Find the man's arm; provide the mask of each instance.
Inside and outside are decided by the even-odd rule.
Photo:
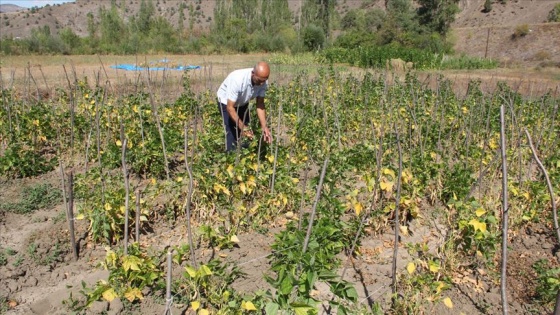
[[[257,97],[256,100],[257,114],[261,127],[263,133],[264,141],[271,144],[272,140],[271,134],[267,126],[266,117],[266,113],[264,101],[264,97]]]
[[[239,117],[235,108],[235,102],[229,99],[228,99],[226,107],[226,109],[230,117],[236,124],[239,130],[241,131],[242,135],[247,136],[247,137],[252,139],[253,138],[253,134],[251,130],[244,124],[242,119]]]

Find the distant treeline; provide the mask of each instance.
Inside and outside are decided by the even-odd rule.
[[[88,36],[80,37],[69,27],[53,35],[47,26],[35,28],[28,38],[16,38],[3,37],[0,42],[0,53],[4,55],[49,54],[129,54],[174,53],[213,54],[263,52],[280,52],[295,53],[309,51],[345,52],[341,55],[356,58],[356,51],[375,51],[382,47],[392,47],[389,51],[412,49],[428,54],[444,55],[451,52],[452,45],[447,41],[446,36],[458,10],[457,0],[417,0],[414,7],[412,0],[387,0],[385,10],[376,7],[366,0],[360,8],[347,10],[342,16],[335,8],[335,0],[303,0],[299,12],[290,11],[288,0],[239,0],[233,1],[217,0],[213,16],[208,18],[211,24],[209,31],[201,32],[194,29],[191,16],[196,9],[182,2],[178,7],[179,22],[177,27],[158,14],[152,0],[142,0],[137,14],[131,18],[124,19],[124,2],[113,0],[110,8],[100,7],[96,15],[88,13]],[[369,62],[376,65],[382,61]],[[368,62],[360,62],[369,67]]]

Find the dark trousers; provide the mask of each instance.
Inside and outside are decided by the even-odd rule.
[[[231,151],[235,149],[241,136],[241,132],[238,127],[236,122],[232,119],[227,111],[227,105],[219,102],[218,101],[218,106],[223,119],[225,134],[226,147],[226,151]],[[248,108],[248,104],[244,104],[246,105],[239,106],[235,108],[238,116],[242,121],[245,126],[249,126],[250,121]]]

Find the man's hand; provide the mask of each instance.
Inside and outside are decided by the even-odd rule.
[[[271,133],[267,127],[266,127],[264,128],[263,129],[263,135],[264,141],[270,144],[272,142],[272,138]]]
[[[251,129],[248,128],[244,128],[242,132],[242,134],[245,138],[246,137],[250,139],[253,139],[254,137],[254,135]]]

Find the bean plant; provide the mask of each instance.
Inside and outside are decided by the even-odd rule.
[[[406,231],[413,221],[435,220],[449,231],[436,255],[416,243],[412,263],[395,275],[400,298],[367,307],[388,313],[421,312],[437,301],[452,305],[443,295],[455,270],[495,269],[501,236],[500,179],[500,105],[507,107],[505,122],[511,228],[516,231],[536,221],[552,227],[550,201],[542,174],[536,172],[523,130],[528,129],[554,184],[560,182],[558,97],[552,92],[539,97],[525,98],[503,82],[491,93],[482,92],[481,81],[471,80],[466,93],[456,94],[452,81],[440,76],[432,86],[422,82],[412,71],[401,77],[371,69],[360,74],[337,71],[332,65],[298,71],[283,85],[271,82],[266,100],[268,123],[275,137],[272,144],[261,143],[258,131],[248,147],[229,154],[223,152],[223,128],[212,90],[193,93],[189,73],[185,73],[182,95],[175,100],[163,102],[152,91],[139,89],[133,94],[118,95],[109,88],[79,80],[71,91],[58,91],[51,99],[29,104],[11,89],[3,90],[0,100],[0,137],[4,148],[0,163],[2,176],[27,177],[51,172],[59,160],[78,168],[74,189],[79,219],[89,222],[89,241],[115,247],[134,224],[125,229],[125,186],[120,169],[127,168],[134,189],[142,190],[139,210],[144,234],[163,217],[171,222],[184,222],[186,194],[192,193],[191,220],[199,246],[232,248],[235,234],[264,231],[273,222],[291,221],[276,235],[268,280],[274,290],[249,297],[239,297],[227,307],[223,299],[201,289],[211,280],[209,272],[226,269],[217,263],[190,266],[182,282],[174,284],[175,288],[190,288],[184,297],[195,308],[213,309],[225,308],[234,313],[248,313],[257,308],[289,313],[316,312],[323,301],[312,295],[316,282],[328,282],[335,297],[330,306],[349,313],[363,308],[354,288],[335,273],[340,266],[337,254],[358,257],[363,239],[396,229]],[[112,250],[108,264],[113,270],[111,282],[88,292],[88,298],[106,298],[108,293],[125,296],[138,304],[143,287],[154,286],[163,271],[161,264],[142,247],[135,247],[130,257]],[[326,157],[330,158],[308,252],[302,253],[303,227],[309,226],[309,209],[319,181],[319,169]],[[134,272],[133,256],[149,267],[148,276]],[[380,63],[363,52],[355,57],[357,63]],[[440,61],[416,56],[421,68]],[[235,296],[229,282],[221,284],[220,291]],[[539,273],[554,276],[541,264]],[[186,183],[192,174],[192,191],[188,191]],[[395,208],[404,214],[395,222]],[[336,58],[327,51],[325,58]],[[443,260],[450,255],[457,260]]]

